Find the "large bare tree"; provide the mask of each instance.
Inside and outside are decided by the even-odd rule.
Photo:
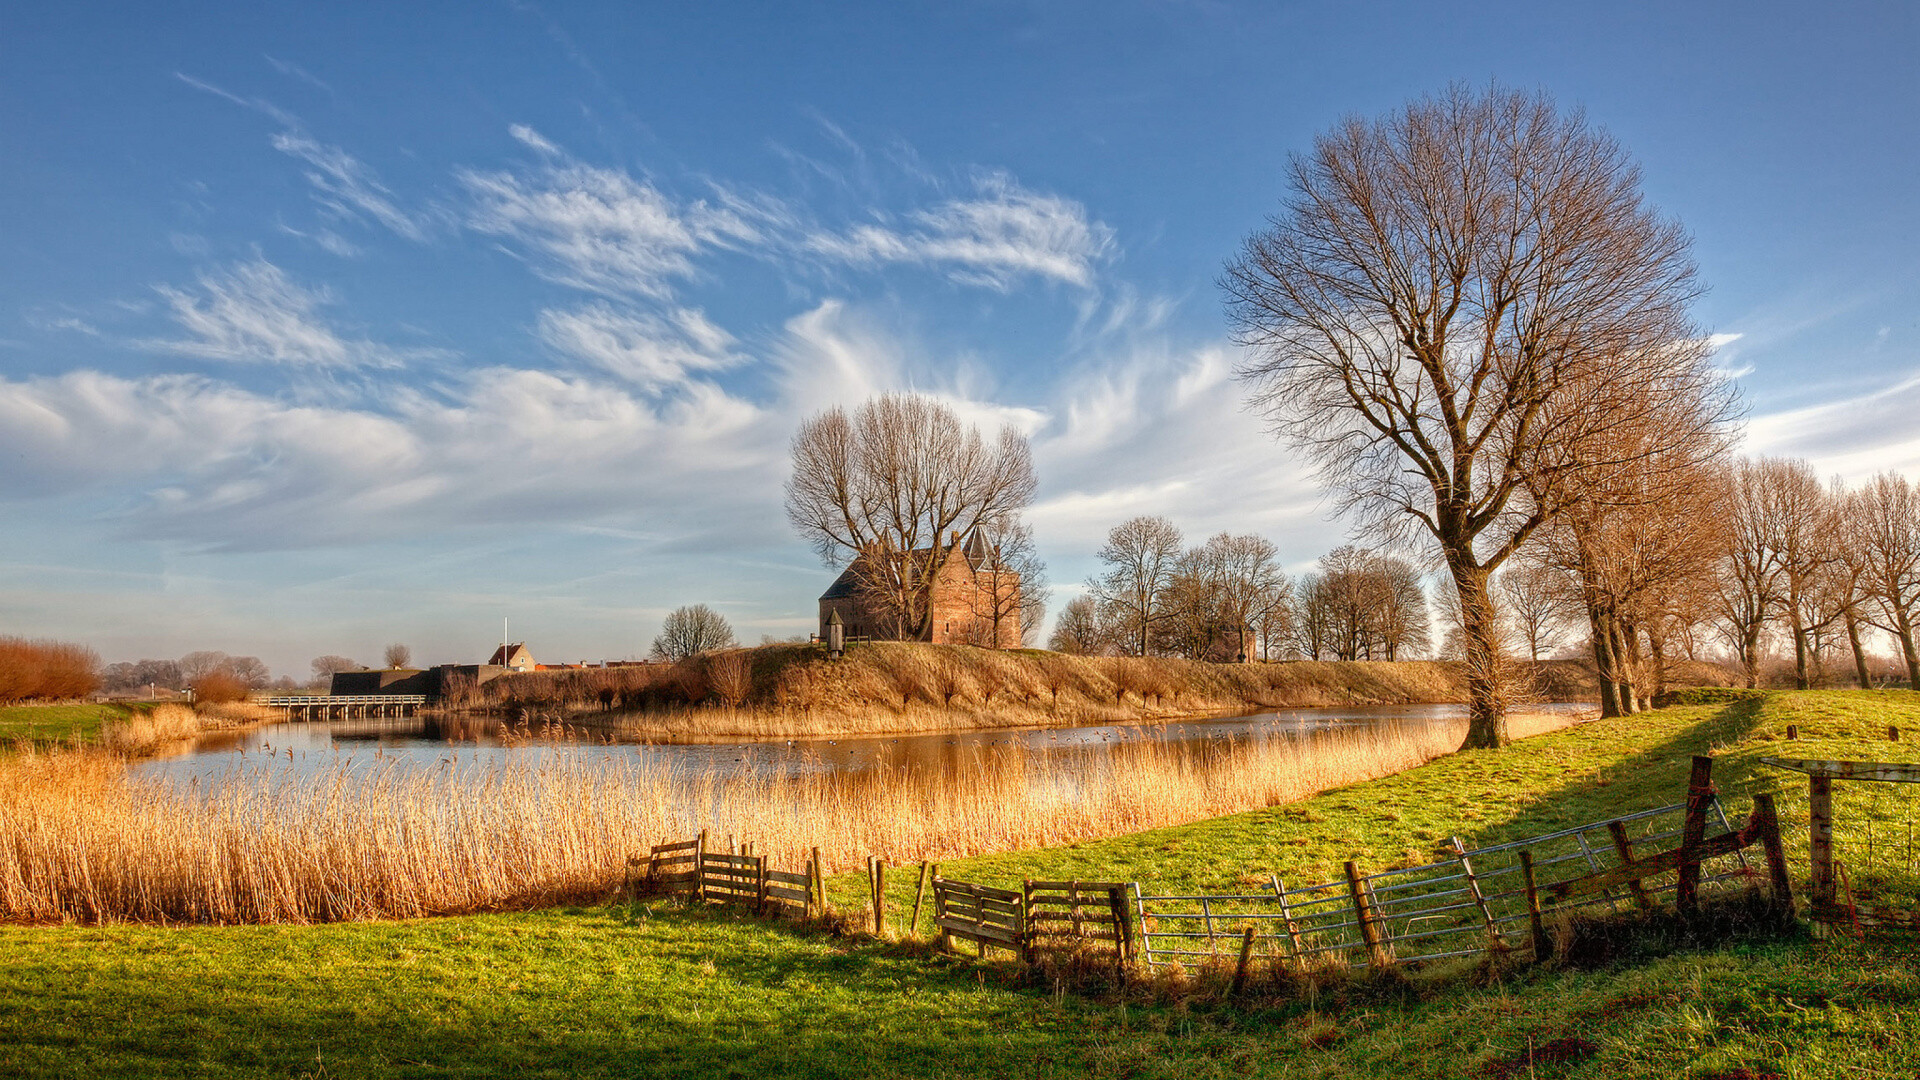
[[[731,626],[724,617],[704,603],[676,608],[664,620],[661,632],[653,641],[650,652],[654,659],[678,661],[712,651],[734,647],[736,643]]]
[[[1114,615],[1114,622],[1124,628],[1127,648],[1135,655],[1148,655],[1154,626],[1166,617],[1166,605],[1182,556],[1182,536],[1180,530],[1165,517],[1141,516],[1130,519],[1113,529],[1098,556],[1108,570],[1088,582],[1088,594]]]
[[[1920,621],[1920,492],[1902,475],[1890,472],[1875,476],[1857,492],[1855,525],[1861,529],[1866,553],[1866,586],[1884,618],[1879,625],[1896,639],[1902,651],[1911,687],[1920,688],[1920,650],[1916,650],[1916,623]]]
[[[991,534],[1010,530],[1032,498],[1035,482],[1029,443],[1017,430],[1005,426],[991,442],[938,401],[922,395],[890,394],[871,399],[852,412],[836,407],[803,422],[791,445],[793,471],[786,488],[788,518],[830,567],[851,563],[865,599],[894,620],[896,637],[911,639],[925,636],[931,616],[927,590],[934,574],[976,530]]]
[[[1687,313],[1698,288],[1685,230],[1646,205],[1636,164],[1616,141],[1542,95],[1458,86],[1375,119],[1344,120],[1291,163],[1291,197],[1227,267],[1222,283],[1256,403],[1281,435],[1305,453],[1359,524],[1397,538],[1424,534],[1436,547],[1457,597],[1469,674],[1469,748],[1506,744],[1503,662],[1490,575],[1557,512],[1583,472],[1620,464],[1604,437],[1610,424],[1637,422],[1669,387],[1710,379],[1707,345]]]

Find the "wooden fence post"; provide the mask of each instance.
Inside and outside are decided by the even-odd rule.
[[[1631,843],[1624,823],[1618,820],[1608,821],[1607,826],[1618,857],[1623,867],[1632,866],[1634,862]],[[1652,902],[1641,880],[1636,878],[1628,882],[1628,886],[1637,907],[1643,912],[1652,909]]]
[[[702,902],[706,901],[705,882],[705,856],[708,839],[708,832],[704,828],[698,836],[695,849],[694,870],[694,895],[697,901]]]
[[[873,920],[873,931],[876,937],[884,936],[885,927],[884,920],[884,883],[885,863],[878,856],[869,856],[870,883],[872,890]]]
[[[1540,906],[1532,854],[1528,851],[1520,851],[1519,858],[1523,874],[1525,896],[1528,912],[1534,961],[1539,963],[1552,955],[1552,942],[1546,931]]]
[[[1693,756],[1685,807],[1675,904],[1683,917],[1692,917],[1698,912],[1698,888],[1702,864],[1697,850],[1704,839],[1707,810],[1716,792],[1711,781],[1712,759],[1707,756]]]
[[[824,870],[820,849],[815,845],[811,850],[812,856],[811,861],[813,877],[813,889],[816,907],[816,917],[824,918],[827,914],[827,904],[824,889]]]
[[[1755,808],[1754,815],[1768,867],[1772,900],[1777,913],[1783,918],[1791,918],[1794,912],[1790,875],[1786,863],[1773,796],[1769,792],[1754,795]]]
[[[1114,922],[1118,963],[1122,966],[1133,958],[1132,946],[1133,940],[1131,912],[1127,900],[1127,887],[1123,885],[1116,885],[1108,890],[1108,904]]]
[[[1344,867],[1352,899],[1356,910],[1359,933],[1367,953],[1369,967],[1378,970],[1393,966],[1393,960],[1375,916],[1365,884],[1358,872],[1356,863],[1348,860]]]
[[[1250,925],[1245,928],[1235,973],[1230,990],[1230,995],[1237,997],[1243,992],[1255,938],[1255,929]]]
[[[1812,774],[1809,778],[1809,807],[1811,888],[1816,920],[1830,916],[1829,910],[1835,901],[1835,884],[1833,864],[1832,834],[1833,826],[1831,793],[1832,777],[1822,774]]]
[[[909,938],[917,937],[917,926],[931,876],[932,865],[930,861],[922,859],[918,884],[910,922]]]

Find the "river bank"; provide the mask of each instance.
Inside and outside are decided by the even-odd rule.
[[[1302,661],[1220,664],[1164,658],[1072,656],[1036,650],[1000,650],[894,642],[852,643],[841,660],[829,660],[820,645],[778,645],[713,654],[677,664],[533,673],[503,677],[452,699],[448,711],[481,710],[536,723],[560,723],[667,741],[755,738],[804,738],[1154,722],[1304,707],[1460,703],[1467,699],[1463,666],[1447,661]],[[1526,688],[1519,701],[1598,700],[1591,664],[1576,660],[1517,664]],[[1731,677],[1712,665],[1696,664],[1678,669],[1673,685],[1725,685]]]

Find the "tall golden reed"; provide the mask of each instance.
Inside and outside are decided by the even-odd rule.
[[[1101,755],[1037,755],[1014,748],[987,747],[952,767],[784,777],[700,771],[638,759],[561,751],[538,755],[534,764],[343,767],[302,774],[261,764],[240,768],[209,790],[131,773],[107,754],[23,752],[0,766],[0,919],[227,923],[353,920],[524,908],[603,896],[620,883],[629,857],[699,830],[751,840],[779,866],[798,868],[810,846],[820,845],[831,870],[854,866],[868,853],[902,861],[1074,842],[1279,803],[1416,765],[1453,749],[1461,735],[1453,725],[1433,724],[1344,733],[1340,739],[1241,741],[1228,746],[1132,741]]]

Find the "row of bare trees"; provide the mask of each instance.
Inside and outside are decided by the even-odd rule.
[[[1082,654],[1166,655],[1222,661],[1302,657],[1312,659],[1402,659],[1426,652],[1430,620],[1418,570],[1407,561],[1347,545],[1329,554],[1295,585],[1282,570],[1275,546],[1260,535],[1219,533],[1193,548],[1186,547],[1180,530],[1165,517],[1141,516],[1114,527],[1099,555],[1106,570],[1087,583],[1086,592],[1064,607],[1049,646],[1057,651]]]

